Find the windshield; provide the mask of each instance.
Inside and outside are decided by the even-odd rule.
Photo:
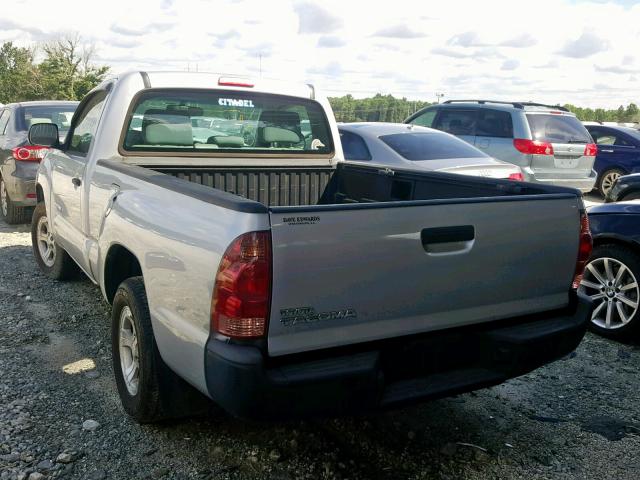
[[[325,155],[333,153],[333,145],[328,121],[320,104],[312,100],[251,92],[223,91],[157,90],[143,93],[137,99],[127,124],[123,147],[126,151],[169,152],[228,153]]]
[[[477,158],[488,157],[484,153],[464,141],[452,136],[444,134],[432,133],[402,133],[386,135],[379,137],[382,141],[407,160],[417,161],[428,160],[436,160],[458,158]]]
[[[55,123],[61,134],[66,133],[69,129],[73,115],[77,105],[69,104],[65,105],[47,106],[25,106],[22,110],[22,126],[21,130],[28,130],[33,124],[40,123]]]
[[[545,114],[526,114],[534,141],[537,140],[552,143],[591,143],[592,141],[588,132],[582,124],[576,117],[569,115]]]

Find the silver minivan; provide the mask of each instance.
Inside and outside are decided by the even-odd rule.
[[[588,132],[576,116],[563,107],[526,102],[505,102],[485,100],[450,100],[443,103],[424,108],[408,118],[405,122],[446,131],[474,145],[492,157],[517,165],[522,169],[526,181],[539,182],[571,187],[587,192],[593,189],[597,177],[593,169],[597,148]]]

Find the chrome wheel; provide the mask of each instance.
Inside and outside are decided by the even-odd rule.
[[[135,396],[138,392],[139,378],[139,361],[137,333],[131,310],[128,306],[124,306],[120,314],[119,327],[119,346],[120,364],[124,382],[128,391],[131,396]]]
[[[52,267],[55,262],[56,254],[55,243],[48,224],[48,220],[46,216],[43,216],[39,218],[37,226],[37,241],[38,251],[43,262],[48,267]]]
[[[611,171],[604,174],[601,183],[601,193],[606,196],[608,192],[609,192],[613,185],[622,174],[618,171]]]
[[[612,330],[625,326],[631,321],[637,312],[640,299],[640,292],[636,277],[626,265],[617,259],[608,257],[595,258],[587,266],[581,284],[580,290],[589,296],[594,302],[594,310],[592,315],[591,322],[600,328]]]
[[[8,197],[4,181],[0,179],[0,207],[2,211],[2,213],[4,217],[8,216]]]

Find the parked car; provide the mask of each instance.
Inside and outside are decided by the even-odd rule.
[[[351,161],[378,164],[393,167],[445,172],[517,180],[524,180],[520,168],[512,164],[493,159],[478,149],[452,135],[433,129],[412,125],[392,123],[345,123],[338,126],[345,159]]]
[[[590,326],[592,330],[604,336],[621,340],[637,339],[640,332],[640,316],[638,310],[640,299],[640,201],[634,201],[594,206],[587,209],[594,243],[594,248],[581,281],[580,291],[586,295],[590,296],[594,303]]]
[[[65,143],[59,144],[55,124],[32,126],[31,140],[53,148],[40,165],[37,178],[38,203],[32,219],[33,252],[41,270],[54,279],[66,279],[78,265],[97,284],[112,307],[111,334],[116,385],[125,411],[142,423],[185,413],[194,388],[230,412],[243,417],[287,417],[389,407],[494,385],[566,355],[578,345],[586,330],[590,301],[577,292],[576,274],[580,274],[591,247],[582,198],[574,189],[452,174],[387,168],[344,162],[336,124],[327,98],[310,85],[238,79],[203,73],[133,72],[102,83],[82,100]],[[215,111],[224,117],[232,109],[257,128],[252,144],[194,143],[190,116],[196,111]],[[143,116],[141,133],[132,124],[136,114]],[[310,139],[302,133],[302,121],[309,119]]]
[[[438,129],[455,135],[482,150],[491,157],[517,165],[522,169],[525,181],[573,187],[585,192],[592,191],[596,178],[593,168],[596,152],[596,147],[586,129],[576,117],[563,107],[538,104],[527,102],[506,102],[483,100],[450,100],[443,103],[424,108],[408,118],[404,122]]]
[[[640,199],[640,173],[636,174],[632,174],[621,176],[614,180],[612,185],[605,197],[605,203],[607,203]]]
[[[604,197],[619,177],[640,170],[640,131],[632,128],[616,126],[592,125],[586,125],[587,129],[598,146],[598,151],[594,167],[597,174],[596,188]]]
[[[40,101],[7,104],[0,109],[0,218],[10,224],[25,223],[30,221],[32,211],[36,203],[35,180],[38,164],[48,149],[29,144],[27,137],[28,130],[33,125],[39,123],[53,123],[57,125],[61,140],[65,136],[71,123],[72,117],[78,102],[55,101]]]

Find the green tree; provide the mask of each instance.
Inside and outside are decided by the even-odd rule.
[[[80,44],[80,36],[71,38],[67,37],[42,45],[46,58],[37,66],[41,82],[43,98],[59,100],[79,100],[90,90],[103,80],[109,69],[105,66],[94,66],[92,62],[95,52],[93,47]]]
[[[34,55],[32,50],[25,48],[14,46],[12,42],[5,42],[0,47],[0,103],[5,103],[29,100],[39,98],[40,89],[37,79],[37,71],[33,62]]]

